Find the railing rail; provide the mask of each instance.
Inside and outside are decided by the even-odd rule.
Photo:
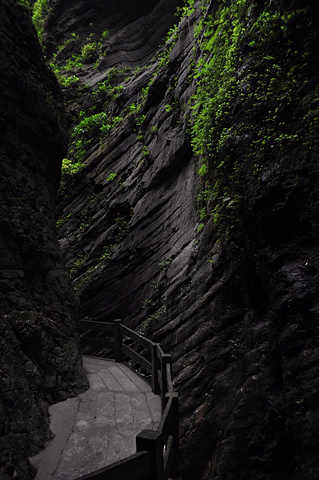
[[[172,376],[172,356],[164,353],[160,344],[155,343],[124,325],[121,320],[116,320],[112,323],[97,322],[85,320],[81,322],[81,330],[85,333],[81,334],[81,343],[99,348],[104,347],[112,350],[115,361],[126,363],[129,367],[135,369],[136,364],[149,374],[152,392],[161,396],[162,417],[157,430],[143,430],[136,438],[136,447],[137,453],[131,456],[77,479],[78,480],[134,480],[168,480],[169,477],[173,478],[179,476],[178,459],[178,394],[174,390]],[[92,332],[99,332],[98,338],[87,335]],[[134,366],[129,362],[134,362]]]

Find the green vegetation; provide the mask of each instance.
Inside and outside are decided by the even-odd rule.
[[[107,28],[102,32],[102,38],[108,38],[109,34],[109,32]]]
[[[117,176],[117,173],[110,173],[108,177],[107,178],[107,182],[113,182]]]
[[[169,62],[171,52],[178,38],[178,27],[176,24],[168,33],[157,54],[158,66],[147,86],[142,89],[138,102],[130,104],[119,116],[113,116],[107,113],[110,102],[114,101],[122,93],[125,81],[130,81],[131,77],[124,77],[125,74],[137,75],[144,69],[138,68],[134,71],[127,67],[120,69],[112,68],[105,79],[91,89],[92,106],[78,113],[78,119],[74,118],[70,136],[70,146],[68,154],[68,161],[63,164],[63,178],[79,171],[81,165],[86,158],[92,146],[103,139],[123,118],[134,117],[134,121],[138,140],[143,143],[143,136],[142,129],[147,117],[143,113],[149,90],[156,78],[161,68]],[[88,95],[90,88],[81,84],[80,75],[87,63],[98,62],[103,56],[103,44],[97,39],[95,34],[91,33],[84,44],[80,42],[78,34],[72,33],[63,45],[59,46],[52,58],[50,64],[60,83],[74,98],[75,94],[80,98],[84,93]],[[179,10],[177,16],[181,18],[190,13],[194,6],[194,0],[185,3],[185,8]],[[150,152],[148,146],[142,145],[142,157],[148,157]],[[164,107],[169,113],[178,105],[168,104]],[[101,35],[101,39],[106,39],[110,33],[105,29]],[[154,135],[157,131],[157,127],[153,126],[151,131]],[[65,48],[73,43],[73,49]],[[65,59],[64,51],[70,52]],[[96,110],[96,105],[101,102],[100,107]]]
[[[73,213],[68,213],[70,214],[63,215],[57,220],[56,225],[57,229],[61,229],[64,224],[71,218],[73,217]]]
[[[75,261],[73,266],[70,271],[71,278],[75,278],[77,274],[78,275],[80,270],[84,264],[87,257],[87,254],[79,254],[76,260]]]
[[[149,156],[150,152],[149,148],[145,145],[142,148],[142,154],[144,158],[145,156],[145,158]]]
[[[95,34],[93,33],[89,34],[85,41],[81,40],[78,34],[72,32],[63,44],[59,45],[52,57],[50,61],[50,66],[63,86],[69,86],[73,81],[68,79],[72,77],[74,82],[78,74],[80,73],[86,68],[84,64],[92,64],[95,60],[97,68],[100,61],[104,56],[103,45],[101,41],[97,39],[94,40]],[[107,37],[108,33],[109,32],[105,31],[101,34],[103,39]],[[40,16],[42,24],[44,25],[46,16],[41,16],[42,14]],[[72,44],[73,48],[65,49]]]
[[[96,272],[103,268],[111,259],[119,243],[125,238],[128,233],[130,225],[132,211],[129,215],[120,215],[114,219],[114,225],[116,225],[116,229],[112,241],[105,244],[99,256],[95,258],[89,258],[88,255],[79,255],[70,272],[71,278],[74,278],[74,287],[76,291],[90,284]],[[86,229],[89,225],[90,218],[88,218],[88,223],[83,222],[80,227],[80,229],[82,225],[82,229]],[[86,261],[89,261],[89,267],[83,268]]]
[[[191,102],[192,114],[190,125],[191,143],[198,162],[199,191],[197,197],[197,205],[199,225],[198,231],[202,231],[208,219],[213,221],[219,234],[224,231],[235,245],[242,210],[247,208],[245,195],[247,184],[254,179],[260,179],[268,156],[278,150],[288,159],[292,149],[301,142],[312,148],[310,139],[304,132],[312,133],[318,126],[318,96],[309,99],[303,107],[298,104],[300,97],[297,91],[300,86],[307,83],[307,69],[309,40],[312,29],[306,25],[306,10],[302,8],[288,12],[281,2],[264,1],[262,5],[255,4],[253,9],[249,0],[220,0],[212,15],[208,15],[209,0],[201,0],[202,16],[196,28],[192,75],[188,80],[194,82],[196,90]],[[85,92],[86,104],[72,118],[71,144],[67,159],[63,163],[62,173],[64,178],[80,171],[84,162],[93,146],[104,139],[120,122],[129,119],[140,142],[141,157],[148,158],[150,151],[144,136],[149,119],[146,110],[147,102],[156,85],[159,75],[169,64],[172,51],[178,39],[178,27],[176,24],[168,33],[163,44],[158,51],[156,68],[148,83],[141,91],[136,100],[121,111],[117,99],[121,95],[126,82],[131,82],[133,75],[140,75],[143,69],[110,69],[106,77],[92,88],[81,84],[81,72],[90,67],[84,64],[100,61],[103,56],[102,40],[110,34],[105,30],[98,39],[91,33],[82,44],[74,32],[58,50],[51,61],[61,84],[74,97]],[[182,108],[173,95],[179,79],[175,77],[170,80],[163,109],[170,114]],[[188,0],[175,13],[180,21],[194,12],[195,0]],[[99,258],[100,263],[110,259],[117,243],[113,242],[105,247]],[[288,118],[294,119],[297,109],[303,108],[303,123],[292,130]],[[118,175],[114,171],[107,176],[107,182],[113,182]],[[147,127],[152,135],[158,132],[158,126]],[[39,16],[43,19],[47,13],[43,11]],[[86,228],[87,222],[83,220],[82,229]],[[75,50],[65,47],[71,43]],[[36,2],[39,12],[41,2]],[[66,58],[68,50],[73,53]],[[166,264],[159,268],[167,268]]]
[[[110,118],[106,112],[102,112],[88,116],[79,121],[74,127],[71,133],[71,139],[72,143],[70,151],[70,154],[75,163],[83,162],[88,153],[90,146],[99,141],[109,133],[111,129],[121,121],[121,117],[116,117]]]
[[[102,81],[98,83],[94,90],[92,91],[92,95],[94,98],[99,97],[101,98],[106,97],[107,101],[115,100],[118,96],[123,90],[123,85],[116,85],[115,83],[117,78],[121,77],[123,73],[127,72],[127,68],[122,68],[124,69],[119,70],[114,67],[109,70],[107,77]]]
[[[33,0],[18,0],[18,2],[21,6],[22,5],[27,8],[28,12],[32,15],[33,5]]]
[[[288,158],[292,148],[296,147],[301,138],[297,121],[292,128],[287,119],[293,119],[298,108],[298,89],[307,83],[307,49],[312,30],[306,26],[305,9],[295,9],[289,12],[273,2],[267,1],[252,10],[249,0],[221,0],[213,17],[204,14],[196,29],[196,44],[194,51],[195,66],[192,77],[196,83],[196,92],[192,99],[191,140],[194,152],[199,160],[198,172],[201,179],[202,189],[198,196],[198,207],[201,231],[207,218],[213,217],[217,228],[227,231],[235,245],[240,209],[244,208],[246,185],[253,177],[259,178],[264,162],[268,155],[280,150],[282,155]],[[296,41],[296,30],[303,41]],[[245,162],[239,162],[244,156]],[[202,2],[203,10],[206,2]],[[300,32],[302,27],[304,38]]]
[[[61,168],[62,176],[62,180],[64,180],[66,176],[70,176],[75,174],[82,170],[84,166],[80,161],[78,161],[74,163],[70,160],[66,158],[64,158],[62,162],[62,170]]]
[[[184,18],[185,17],[189,17],[192,13],[194,10],[194,8],[195,0],[185,0],[185,5],[182,7],[177,7],[175,15],[180,20]]]
[[[170,257],[166,259],[161,262],[158,263],[158,266],[161,271],[164,271],[168,269],[171,264],[173,260],[173,259],[174,258]]]
[[[89,42],[82,47],[80,57],[83,62],[87,63],[91,63],[99,57],[99,51],[100,51],[102,47],[102,43],[100,42]]]
[[[50,10],[47,0],[36,0],[33,7],[32,14],[32,19],[38,34],[39,40],[41,41],[45,23],[49,14]],[[30,6],[30,2],[23,2],[26,3],[24,4],[29,3]]]
[[[151,299],[149,298],[145,300],[144,300],[142,304],[142,309],[146,309],[153,305],[153,303]]]
[[[142,324],[142,328],[146,328],[144,329],[151,327],[152,323],[155,321],[153,320],[157,320],[166,312],[166,308],[163,304],[154,314],[149,315],[146,319]]]

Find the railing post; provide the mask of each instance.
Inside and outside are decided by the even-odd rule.
[[[172,359],[171,355],[167,354],[163,354],[161,360],[161,376],[162,380],[161,391],[161,395],[162,413],[164,410],[167,402],[166,398],[167,388],[167,374],[166,365],[169,364],[171,368],[172,364]]]
[[[178,478],[180,474],[179,465],[179,420],[178,397],[178,393],[174,392],[175,393],[170,394],[172,398],[173,419],[172,424],[173,446],[174,450],[174,456],[170,474],[171,478]]]
[[[117,319],[113,321],[114,327],[114,353],[115,361],[118,362],[122,362],[123,360],[122,345],[122,335],[121,328],[122,320],[118,319]]]
[[[153,344],[151,350],[151,361],[152,365],[151,380],[152,392],[155,394],[159,394],[161,391],[158,379],[158,372],[160,368],[160,364],[158,356],[158,348],[159,344]]]
[[[163,448],[162,433],[157,431],[149,430],[143,430],[136,438],[136,444],[137,452],[144,451],[149,451],[151,456],[151,474],[150,478],[153,480],[164,480],[164,469],[163,452]]]

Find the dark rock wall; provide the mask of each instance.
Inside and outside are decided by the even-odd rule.
[[[0,186],[0,362],[0,472],[16,473],[17,478],[30,479],[32,470],[28,461],[28,456],[37,452],[50,437],[47,404],[61,400],[82,390],[86,385],[75,336],[75,314],[78,307],[65,270],[56,236],[54,208],[60,177],[61,161],[66,149],[67,129],[63,113],[61,94],[57,82],[46,66],[31,22],[24,9],[11,0],[3,0],[0,4],[0,60],[1,68],[0,91],[0,128],[1,132],[0,163],[1,181]]]
[[[104,140],[91,144],[83,170],[64,185],[64,197],[58,207],[64,221],[60,231],[62,248],[81,300],[82,315],[99,320],[118,318],[161,343],[174,357],[175,383],[180,395],[181,465],[184,479],[267,480],[314,480],[319,476],[318,445],[318,110],[317,84],[318,20],[315,4],[310,1],[303,4],[302,12],[296,2],[197,2],[180,23],[177,35],[172,34],[165,47],[148,64],[150,49],[129,54],[144,68],[122,81],[123,89],[119,97],[103,107],[108,114],[122,116],[122,120]],[[122,28],[128,31],[139,25],[139,18],[127,18],[124,26],[113,27],[108,41],[112,47],[97,71],[81,78],[93,90],[97,79],[107,78],[107,66],[130,64],[125,53],[113,59],[112,51],[121,51]],[[204,70],[214,55],[219,55],[219,68],[202,75],[196,66],[202,57]],[[141,109],[131,116],[125,110],[130,103],[139,101],[146,86],[147,95]],[[152,21],[154,9],[167,4],[159,2],[142,17],[146,26]],[[91,107],[93,101],[88,91],[75,108]],[[191,110],[189,101],[194,93],[200,107]],[[166,32],[174,21],[166,8],[167,19]],[[62,25],[67,21],[66,11],[55,24]],[[208,172],[197,173],[204,161]],[[53,23],[49,21],[49,33],[54,37]],[[54,15],[63,3],[57,2]],[[215,84],[221,85],[217,97]],[[221,54],[223,45],[230,48]]]

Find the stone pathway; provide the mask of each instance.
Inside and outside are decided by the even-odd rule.
[[[56,435],[43,451],[30,461],[39,470],[34,480],[73,480],[80,476],[94,471],[118,460],[135,453],[135,436],[145,428],[155,429],[160,421],[161,412],[160,397],[152,393],[150,387],[146,382],[124,365],[110,361],[88,357],[83,357],[84,364],[90,383],[90,388],[78,397],[61,402],[50,407],[51,423],[51,430]]]

